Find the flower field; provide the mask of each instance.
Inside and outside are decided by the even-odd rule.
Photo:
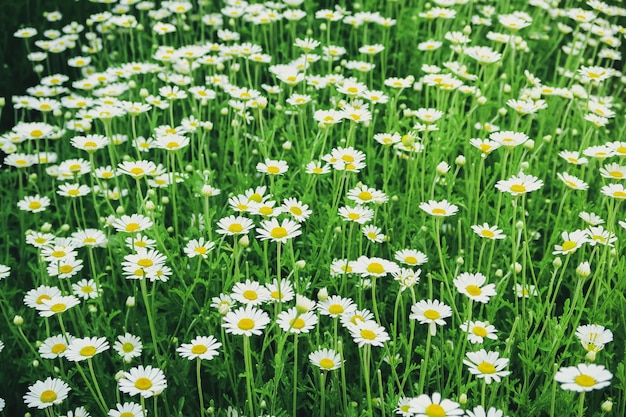
[[[70,22],[59,11],[47,10],[43,27],[22,26],[12,35],[22,41],[40,83],[11,98],[14,126],[1,134],[0,263],[0,414],[57,417],[234,416],[404,416],[431,417],[626,416],[626,297],[626,113],[622,57],[626,8],[598,1],[367,0],[360,2],[206,0],[176,1],[99,0],[98,12]]]

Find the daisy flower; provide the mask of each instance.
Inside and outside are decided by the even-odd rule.
[[[76,362],[91,358],[97,354],[109,349],[109,344],[104,337],[100,338],[94,337],[81,339],[77,338],[72,340],[65,353],[65,358],[69,361]]]
[[[280,223],[275,219],[261,221],[261,227],[256,228],[257,236],[260,240],[272,240],[272,241],[284,243],[288,240],[294,238],[302,233],[299,224],[289,219],[285,219]]]
[[[125,238],[125,243],[128,248],[136,252],[138,248],[150,249],[154,249],[156,246],[156,240],[150,238],[145,235],[140,234],[142,233],[137,233],[136,235]]]
[[[323,348],[317,350],[310,353],[308,358],[311,363],[312,364],[317,367],[324,371],[328,371],[337,369],[341,367],[343,363],[340,356],[337,352],[332,349]]]
[[[331,172],[331,167],[327,164],[323,164],[319,161],[311,161],[306,165],[305,169],[305,173],[315,175],[322,175],[327,174]]]
[[[366,277],[370,276],[379,277],[385,276],[385,275],[399,271],[398,265],[393,262],[377,257],[369,258],[366,256],[360,256],[353,265],[353,273],[361,274],[361,276]]]
[[[503,369],[509,364],[509,359],[505,358],[499,358],[499,352],[488,352],[483,349],[477,352],[468,352],[466,355],[468,359],[464,359],[463,363],[469,367],[470,373],[484,379],[486,384],[489,384],[493,381],[500,382],[502,377],[509,376],[510,372]]]
[[[615,242],[618,240],[614,233],[604,229],[602,226],[591,226],[587,229],[585,231],[587,238],[587,242],[592,246],[599,244],[606,246],[613,247]]]
[[[256,165],[256,169],[258,172],[265,173],[271,175],[281,175],[288,171],[288,165],[286,161],[278,160],[273,160],[266,158],[264,163],[259,163]]]
[[[397,406],[395,410],[394,409],[395,412],[403,417],[409,417],[413,416],[413,414],[410,410],[410,402],[412,398],[410,397],[400,397],[398,400]]]
[[[73,245],[78,248],[81,247],[105,247],[108,241],[107,237],[101,230],[97,229],[86,229],[82,230],[79,230],[71,234],[71,238]]]
[[[228,312],[224,317],[224,321],[221,326],[225,328],[227,333],[249,336],[262,334],[262,332],[269,323],[270,319],[267,313],[251,305],[246,305],[245,307],[241,307],[234,311]]]
[[[23,300],[24,304],[31,308],[36,308],[39,306],[43,306],[43,301],[48,300],[59,297],[63,294],[61,292],[57,287],[43,286],[39,286],[38,288],[34,289],[28,291]]]
[[[45,211],[50,205],[51,201],[49,197],[37,195],[31,196],[26,196],[21,200],[17,204],[18,208],[23,211],[28,211],[34,213]]]
[[[119,381],[119,390],[124,393],[134,396],[138,394],[145,398],[148,398],[162,393],[167,387],[167,382],[163,373],[160,369],[148,365],[147,367],[142,366],[134,367],[127,372],[123,372],[123,376]]]
[[[252,201],[249,204],[249,213],[255,215],[260,215],[266,218],[276,217],[282,213],[283,211],[282,207],[274,207],[278,202],[271,200],[266,200],[260,203]]]
[[[53,244],[55,239],[55,235],[51,233],[47,233],[31,231],[26,231],[26,243],[27,243],[37,248],[42,248]]]
[[[281,280],[279,285],[278,279],[274,279],[272,283],[265,284],[270,296],[269,301],[274,302],[280,302],[285,303],[291,301],[295,296],[294,290],[288,280]]]
[[[561,245],[555,245],[553,253],[555,255],[559,254],[566,255],[573,253],[585,243],[588,242],[587,235],[584,230],[577,230],[572,232],[563,232],[561,236],[563,241]]]
[[[50,276],[56,276],[61,279],[69,278],[75,275],[83,269],[83,261],[70,256],[61,259],[57,262],[51,262],[47,267],[47,271]]]
[[[416,250],[410,249],[403,249],[395,252],[394,257],[397,261],[406,265],[413,266],[419,266],[425,264],[428,260],[427,256],[422,252]]]
[[[602,187],[600,191],[603,195],[614,198],[618,200],[626,200],[626,188],[621,184],[609,184]]]
[[[401,287],[401,291],[404,291],[409,288],[414,287],[418,283],[419,283],[421,272],[419,269],[415,271],[411,269],[405,268],[401,268],[398,272],[392,274],[393,278],[400,283]]]
[[[496,149],[502,146],[500,143],[488,139],[484,139],[472,138],[470,140],[470,144],[481,151],[483,155],[488,155]]]
[[[110,409],[108,413],[108,417],[145,417],[144,412],[140,404],[130,402],[126,402],[122,404],[118,403],[115,409]]]
[[[310,210],[308,205],[303,203],[298,200],[294,198],[289,198],[284,200],[281,206],[284,212],[289,213],[297,222],[301,223],[307,220],[310,215],[312,214],[312,210]]]
[[[282,311],[277,317],[276,321],[279,327],[285,332],[297,334],[310,332],[318,322],[318,317],[313,310],[302,313],[299,312],[296,307],[293,307],[288,310]]]
[[[333,295],[322,301],[319,301],[317,307],[321,314],[329,316],[333,318],[339,317],[343,314],[356,310],[357,306],[350,298],[344,298],[338,295]]]
[[[100,291],[98,291],[96,283],[93,279],[83,279],[71,285],[75,296],[82,299],[87,300],[96,298],[100,295]]]
[[[594,213],[589,213],[584,211],[579,213],[579,218],[580,218],[586,223],[591,226],[596,226],[604,223],[604,221],[601,217]]]
[[[122,262],[123,272],[128,279],[138,279],[147,278],[151,280],[157,279],[157,273],[160,268],[165,265],[167,258],[155,249],[148,250],[143,248],[138,248],[136,253],[124,256],[124,262]]]
[[[245,283],[236,283],[233,287],[231,297],[240,303],[252,306],[256,306],[262,304],[271,298],[269,291],[257,282],[246,279]]]
[[[232,236],[235,235],[240,235],[247,234],[254,226],[253,221],[247,218],[240,216],[231,216],[233,215],[220,219],[217,223],[218,229],[215,231],[219,234]]]
[[[68,347],[72,342],[75,338],[67,333],[64,335],[60,334],[49,337],[45,339],[38,349],[39,353],[42,358],[49,359],[53,359],[66,356],[64,355]]]
[[[493,407],[491,407],[486,411],[481,405],[475,407],[472,411],[468,410],[466,412],[468,417],[503,417],[504,412]]]
[[[373,225],[365,225],[361,230],[362,234],[370,241],[376,243],[381,243],[386,240],[387,236],[383,234],[380,228]]]
[[[41,304],[36,305],[36,309],[38,310],[41,317],[50,317],[56,314],[60,314],[77,305],[80,304],[80,300],[73,296],[63,296],[59,295],[51,298],[52,299],[42,299]]]
[[[5,265],[0,265],[0,280],[1,280],[10,276],[10,274],[11,268]]]
[[[461,330],[467,333],[467,337],[469,342],[473,344],[483,343],[485,338],[493,340],[497,340],[497,332],[496,328],[492,325],[488,323],[480,321],[470,321],[469,324],[466,320],[464,323],[460,325]]]
[[[180,356],[185,359],[192,360],[197,358],[205,360],[210,360],[219,355],[218,349],[223,345],[212,336],[198,336],[188,344],[182,344],[177,350]]]
[[[490,284],[484,285],[487,279],[483,274],[479,273],[473,274],[467,273],[461,273],[453,282],[459,292],[474,301],[482,303],[487,303],[491,297],[497,294],[495,290],[495,284]]]
[[[490,134],[489,138],[505,148],[513,148],[520,145],[524,144],[529,139],[527,135],[521,132],[505,131],[498,131]]]
[[[352,207],[347,206],[338,208],[338,214],[342,217],[344,221],[351,221],[355,222],[359,224],[364,224],[372,220],[374,216],[374,210],[364,206],[359,205]]]
[[[598,352],[603,349],[605,345],[613,340],[613,333],[608,329],[603,326],[595,324],[580,325],[576,331],[576,336],[579,340],[587,352]]]
[[[616,163],[605,164],[600,170],[601,177],[616,180],[622,180],[626,179],[626,166],[622,166]]]
[[[184,249],[184,253],[190,258],[195,258],[193,257],[199,256],[205,259],[208,257],[208,253],[215,247],[215,243],[210,241],[205,242],[203,236],[199,239],[191,239]]]
[[[526,286],[522,286],[521,284],[515,284],[515,291],[518,298],[529,298],[532,296],[537,296],[538,292],[535,286],[533,285],[526,284]]]
[[[458,210],[458,206],[451,204],[446,200],[439,202],[430,199],[428,203],[424,202],[420,203],[419,208],[431,215],[437,217],[446,217],[454,215]]]
[[[557,173],[557,177],[569,188],[573,190],[585,190],[589,188],[588,184],[576,177],[567,173],[566,171],[562,173]]]
[[[229,295],[225,294],[221,294],[217,297],[213,297],[211,300],[211,307],[216,308],[221,315],[227,314],[231,309],[235,301]]]
[[[561,388],[568,391],[585,392],[603,388],[609,386],[613,375],[604,366],[593,364],[587,364],[581,363],[574,367],[564,367],[560,368],[555,375],[554,379],[561,384]]]
[[[452,315],[452,311],[450,307],[437,300],[423,300],[411,306],[411,313],[408,319],[417,320],[422,324],[428,324],[431,335],[434,335],[436,331],[436,325],[440,325],[442,326],[446,324],[445,319]]]
[[[348,199],[355,202],[360,205],[367,204],[371,203],[380,204],[384,203],[388,201],[388,197],[383,192],[367,186],[367,185],[362,184],[348,191],[347,196]]]
[[[464,413],[459,404],[448,399],[443,399],[440,393],[435,392],[431,396],[424,394],[412,399],[409,401],[410,411],[414,417],[426,417],[443,416],[447,417],[458,416],[462,416]]]
[[[374,319],[373,313],[366,309],[361,310],[352,310],[345,313],[340,316],[340,322],[344,328],[349,328],[350,325],[355,325],[360,322],[370,321]]]
[[[23,397],[26,405],[30,408],[44,409],[51,406],[59,404],[65,399],[67,398],[70,391],[70,386],[60,379],[49,377],[44,381],[37,381],[34,385],[29,386],[28,391]]]
[[[390,340],[390,338],[384,327],[379,325],[376,321],[372,320],[365,321],[357,320],[355,324],[349,324],[347,327],[351,334],[355,343],[360,347],[367,345],[382,347],[386,341]]]
[[[153,223],[148,217],[138,214],[133,214],[129,216],[125,215],[121,216],[120,218],[113,221],[112,225],[116,230],[117,232],[136,233],[143,231],[151,227]]]
[[[75,183],[73,184],[64,183],[66,184],[60,184],[57,194],[63,197],[67,197],[74,198],[86,196],[92,190],[87,185]]]
[[[482,238],[492,240],[497,240],[507,238],[502,232],[504,232],[496,226],[489,226],[486,222],[482,225],[472,225],[471,228],[476,234]]]
[[[155,172],[157,168],[155,163],[151,161],[143,160],[133,162],[129,161],[125,161],[119,164],[118,165],[118,172],[128,175],[137,180],[142,178],[147,175],[150,175]]]
[[[513,176],[506,180],[501,180],[496,183],[495,187],[502,192],[507,192],[514,196],[525,194],[537,190],[543,186],[543,181],[531,175],[520,173],[519,175]]]
[[[141,356],[142,351],[143,347],[142,343],[139,337],[126,332],[124,335],[119,335],[113,346],[113,348],[118,354],[125,362],[130,363],[133,358]]]

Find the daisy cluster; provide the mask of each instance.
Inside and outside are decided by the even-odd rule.
[[[625,354],[614,346],[612,328],[623,330],[624,256],[626,181],[623,93],[626,77],[619,72],[626,9],[595,0],[577,4],[533,0],[526,3],[441,0],[430,2],[370,2],[317,7],[309,0],[246,2],[102,0],[84,21],[64,23],[60,11],[46,12],[46,28],[21,27],[13,35],[24,40],[38,83],[12,99],[15,125],[0,136],[3,223],[7,232],[0,261],[0,304],[9,329],[2,328],[1,354],[14,360],[28,391],[12,399],[12,410],[23,406],[74,416],[140,417],[148,414],[241,415],[362,415],[503,417],[571,413],[571,394],[555,390],[579,392],[578,413],[611,411],[610,397],[624,397],[610,382]]]

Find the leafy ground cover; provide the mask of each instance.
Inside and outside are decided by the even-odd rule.
[[[224,2],[149,1],[101,2],[100,10],[83,21],[66,21],[58,11],[47,11],[45,27],[23,27],[13,34],[21,39],[40,83],[12,99],[15,123],[0,139],[3,152],[0,281],[1,330],[0,407],[3,413],[55,416],[377,416],[626,416],[624,352],[626,256],[621,242],[626,236],[626,141],[624,134],[624,75],[620,73],[624,8],[597,1],[571,2],[369,1],[326,6],[300,0],[254,4],[233,0]]]

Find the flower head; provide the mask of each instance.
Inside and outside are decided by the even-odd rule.
[[[37,381],[34,385],[29,386],[28,391],[23,397],[25,402],[28,407],[42,409],[59,404],[69,396],[70,386],[60,379],[49,377],[44,381]]]
[[[468,352],[466,355],[468,359],[464,359],[462,362],[468,366],[470,372],[480,378],[484,379],[487,384],[489,384],[493,381],[500,382],[501,378],[509,375],[510,371],[503,370],[509,364],[509,359],[505,358],[499,358],[499,352],[488,352],[482,349],[477,352]]]
[[[219,355],[218,349],[223,345],[212,336],[198,336],[188,344],[182,344],[177,350],[177,351],[181,357],[191,360],[196,359],[210,360]]]
[[[557,382],[561,383],[561,388],[565,390],[580,392],[585,392],[603,388],[609,386],[613,375],[604,366],[593,364],[588,364],[582,363],[572,367],[563,367],[559,369],[554,378]]]
[[[263,330],[269,324],[270,319],[267,313],[251,305],[246,305],[245,307],[241,307],[234,311],[228,312],[224,317],[224,321],[222,325],[226,330],[227,333],[238,335],[252,336],[253,335],[261,335]]]
[[[138,394],[145,398],[148,398],[162,393],[167,387],[167,383],[164,373],[159,369],[149,365],[145,367],[143,366],[133,367],[127,372],[123,372],[123,376],[119,381],[119,387],[120,391],[128,394],[134,396]]]
[[[324,349],[319,349],[309,354],[309,361],[315,366],[325,371],[335,370],[341,367],[343,362],[340,357],[338,353],[332,349],[322,348]]]

